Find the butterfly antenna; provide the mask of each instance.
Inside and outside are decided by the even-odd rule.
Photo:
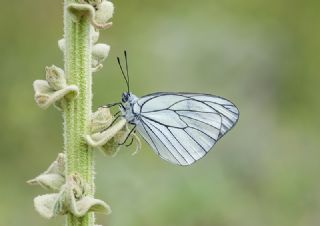
[[[120,59],[121,58],[117,57],[118,64],[121,70],[123,77],[125,80],[128,90],[129,93],[129,82],[127,78],[126,77],[121,64]]]
[[[128,93],[130,90],[130,82],[129,75],[128,64],[127,55],[127,51],[126,50],[124,51],[126,66],[127,77],[128,85]]]

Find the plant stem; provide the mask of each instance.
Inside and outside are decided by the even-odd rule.
[[[74,173],[78,173],[89,185],[88,195],[94,196],[94,176],[93,155],[92,151],[85,142],[83,138],[85,134],[88,134],[92,102],[92,96],[91,51],[90,23],[89,18],[85,16],[79,18],[79,21],[73,21],[72,17],[66,8],[67,4],[78,2],[74,0],[65,0],[64,5],[64,22],[65,44],[65,72],[68,84],[73,84],[79,86],[79,93],[78,97],[64,103],[64,141],[66,157],[66,177]],[[94,226],[94,213],[90,213],[80,218],[67,214],[67,226]]]

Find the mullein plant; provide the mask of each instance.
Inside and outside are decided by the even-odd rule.
[[[53,105],[62,112],[64,120],[64,151],[58,154],[57,159],[50,165],[48,169],[35,178],[27,182],[32,185],[39,185],[44,188],[51,191],[51,193],[38,196],[34,199],[34,205],[37,212],[42,216],[49,219],[61,215],[66,215],[66,226],[96,226],[94,212],[106,214],[112,213],[109,205],[101,200],[94,198],[95,189],[94,178],[94,167],[93,150],[98,149],[109,155],[115,155],[128,135],[137,142],[136,153],[141,147],[140,141],[135,134],[131,134],[125,119],[116,120],[108,107],[102,107],[92,114],[92,74],[103,68],[102,62],[107,58],[110,48],[108,44],[97,43],[99,36],[99,30],[111,28],[112,24],[109,20],[113,17],[114,7],[112,2],[105,0],[64,0],[64,38],[58,41],[58,46],[64,54],[64,70],[54,65],[46,68],[46,80],[36,80],[33,84],[35,92],[35,100],[40,108],[45,109]]]

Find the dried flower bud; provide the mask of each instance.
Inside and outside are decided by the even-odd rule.
[[[53,90],[59,90],[65,88],[67,85],[65,77],[64,72],[61,68],[57,67],[54,65],[50,66],[52,67],[46,67],[46,78],[49,84]]]
[[[129,130],[127,123],[126,126],[121,129],[118,133],[116,133],[112,139],[103,145],[98,147],[102,152],[108,155],[115,156],[121,148],[122,147],[118,145],[122,143],[127,139],[127,137],[130,132],[130,128]],[[134,141],[135,139],[136,144],[136,148],[132,155],[134,155],[140,151],[141,149],[141,142],[139,138],[135,133],[131,133],[130,137],[131,136]]]
[[[95,44],[92,49],[92,57],[93,63],[92,63],[94,67],[101,63],[102,62],[106,59],[108,55],[110,50],[110,46],[106,44]]]
[[[77,86],[73,85],[67,86],[64,88],[60,90],[53,90],[47,81],[41,80],[38,80],[34,81],[33,85],[35,92],[35,100],[39,107],[43,108],[41,109],[46,109],[51,105],[59,101],[64,98],[70,99],[76,97],[78,94],[79,90]]]
[[[91,119],[91,123],[90,127],[91,129],[91,133],[96,133],[101,131],[110,126],[114,118],[111,113],[109,108],[103,107],[102,107],[92,114]]]
[[[47,194],[39,196],[37,196],[34,200],[34,205],[37,212],[43,217],[49,219],[57,215],[59,215],[58,214],[54,212],[55,206],[59,198],[59,194],[55,193],[53,194]]]
[[[119,144],[123,143],[126,139],[130,132],[126,119],[122,119],[115,123],[114,125],[110,126],[114,119],[110,112],[109,108],[101,109],[94,113],[92,119],[91,123],[91,127],[92,135],[86,135],[85,139],[88,144],[93,147],[96,147],[103,152],[108,155],[112,155],[113,156],[117,153],[120,148]],[[132,154],[136,154],[141,148],[141,143],[139,138],[136,134],[132,133],[129,135],[137,142],[136,151]],[[103,128],[106,127],[107,129]]]
[[[78,217],[82,217],[88,213],[89,212],[93,212],[105,214],[109,214],[112,212],[110,206],[103,201],[98,199],[93,198],[89,196],[86,196],[84,197],[78,201],[75,201],[75,199],[69,200],[71,201],[70,205],[69,210],[72,214]]]
[[[117,134],[126,124],[127,123],[125,119],[121,119],[111,127],[104,131],[95,133],[91,135],[87,135],[85,138],[88,144],[92,146],[93,147],[97,147],[102,146],[105,144]]]
[[[103,0],[101,3],[96,6],[97,8],[95,16],[95,21],[100,24],[105,24],[108,20],[112,18],[114,11],[114,6],[112,2],[105,0]]]
[[[39,185],[47,189],[56,190],[56,191],[60,189],[61,187],[65,182],[65,178],[64,174],[65,168],[65,157],[63,153],[60,153],[55,161],[51,164],[47,170],[35,178],[26,182],[32,185]]]
[[[69,176],[66,181],[66,184],[62,186],[60,192],[58,193],[42,195],[35,198],[34,201],[35,208],[40,215],[46,218],[50,218],[54,217],[58,215],[63,215],[69,213],[73,214],[77,217],[82,217],[89,212],[96,212],[106,214],[112,213],[110,206],[101,200],[92,197],[85,194],[88,186],[82,179],[79,175],[74,174]]]

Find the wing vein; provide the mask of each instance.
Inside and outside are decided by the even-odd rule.
[[[196,161],[196,160],[190,153],[181,143],[172,132],[170,129],[170,127],[168,127],[168,130],[170,133],[174,138],[181,146],[192,158],[193,159]]]
[[[185,158],[181,153],[175,146],[166,136],[160,129],[155,126],[151,124],[153,127],[154,128],[160,132],[165,138],[174,148],[179,155],[186,161],[187,164],[188,162]],[[194,159],[192,155],[185,149],[186,148],[179,143],[181,142],[177,142],[182,146],[183,149],[187,151],[190,156]],[[168,147],[162,142],[163,141],[159,139],[162,143],[172,155],[173,155],[170,151]],[[173,137],[177,140],[173,134],[171,132],[169,128],[166,129],[171,133]]]
[[[141,118],[145,118],[146,119],[154,122],[160,125],[167,127],[169,127],[169,126],[153,119],[142,114],[141,113]],[[180,127],[170,126],[170,127],[178,129],[184,129],[188,127]],[[185,123],[184,120],[183,122]]]
[[[216,143],[217,140],[209,135],[203,131],[197,128],[190,126],[188,124],[188,123],[183,120],[180,116],[179,114],[179,117],[183,122],[187,124],[188,126],[187,128],[195,129],[196,130],[204,134],[210,138],[211,139],[215,141]],[[218,129],[220,132],[221,130],[221,128],[215,128]],[[183,128],[184,131],[186,128]]]
[[[146,132],[152,143],[156,150],[158,155],[159,155],[159,151],[152,138],[147,130],[146,131],[145,125],[143,121],[141,121],[141,124]]]
[[[207,154],[207,152],[203,146],[191,136],[188,132],[184,130],[185,133],[195,142],[203,149],[203,152],[204,150]]]
[[[210,124],[195,118],[188,116],[183,115],[179,115],[180,117],[179,118],[183,121],[181,118],[182,117],[188,118],[202,123],[214,128],[218,130],[220,129]],[[187,125],[189,124],[184,121]]]
[[[142,120],[141,120],[143,124],[147,126],[154,135],[164,146],[173,158],[176,159],[177,162],[181,165],[182,165],[180,161],[172,154],[168,148],[163,142],[155,133],[151,127],[150,129],[150,126]],[[177,154],[178,152],[187,163],[188,163],[186,159],[180,154],[181,153],[177,151]],[[158,154],[159,153],[160,153],[158,149],[157,147]],[[152,124],[151,125],[154,127]]]

